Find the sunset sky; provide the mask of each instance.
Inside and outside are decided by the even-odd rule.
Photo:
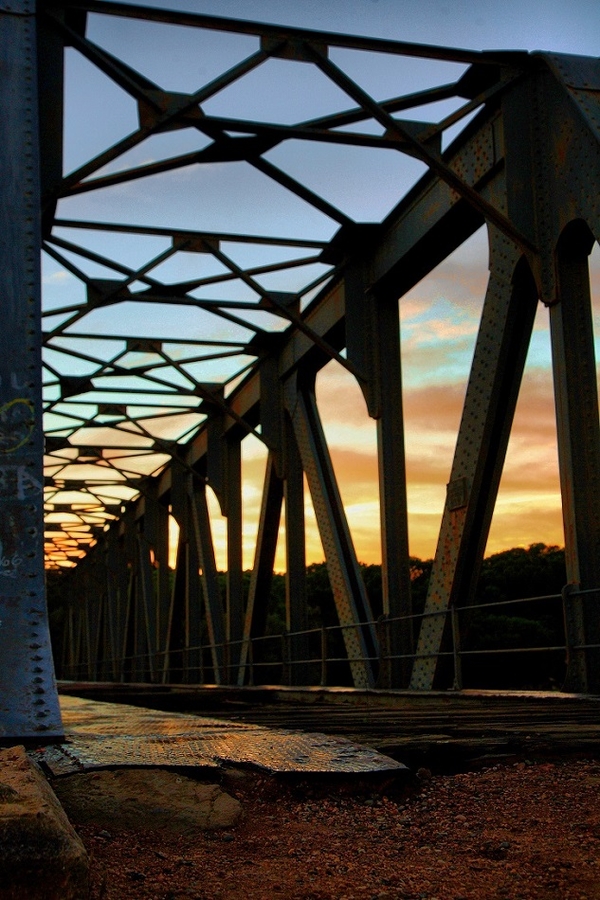
[[[487,279],[487,239],[483,229],[400,300],[411,554],[431,558],[435,548],[465,390]],[[475,49],[539,49],[594,56],[600,54],[600,4],[595,0],[499,0],[474,3],[466,0],[186,0],[164,0],[147,5],[379,37]],[[547,309],[539,309],[487,553],[534,542],[563,544],[559,496]],[[375,430],[355,381],[333,361],[318,375],[317,396],[359,561],[380,562]],[[241,188],[236,165],[216,167],[209,191],[192,221],[186,205],[195,183],[186,169],[164,178],[169,191],[151,196],[180,227],[231,228],[219,219],[221,211],[234,209],[239,231],[292,234],[300,223],[314,238],[328,239],[338,227],[293,199],[284,216],[275,192],[270,203],[260,202],[259,184]],[[347,173],[336,177],[312,144],[289,152],[287,166],[359,221],[379,221],[422,171],[419,164],[397,154],[369,169],[367,181],[350,153]],[[67,63],[66,171],[72,169],[129,130],[133,104],[70,50]],[[197,88],[198,76],[211,78],[211,66],[225,57],[218,34],[200,61],[184,34],[179,43],[158,43],[154,29],[127,21],[96,20],[90,35],[116,54],[123,53],[133,66],[141,65],[163,87],[178,92]],[[276,80],[271,73],[280,71],[276,60],[270,74],[257,75],[254,93],[228,93],[216,114],[260,117],[261,97],[292,122],[326,110],[334,94],[314,88],[310,66],[298,66],[298,82]],[[63,200],[58,215],[101,219],[117,211],[128,222],[144,219],[144,194],[133,206],[128,185],[109,195],[109,190]],[[245,540],[245,566],[251,567],[265,453],[259,442],[250,436],[243,444]],[[388,85],[389,59],[356,68],[362,84],[380,100],[427,84],[429,64],[417,59],[405,65],[403,87]],[[82,286],[53,262],[46,261],[44,284],[46,303],[64,302],[65,292],[79,293]],[[220,568],[224,566],[224,521],[211,501],[212,521]],[[309,502],[308,562],[323,558]],[[591,261],[593,289],[600,307],[600,255],[596,246]],[[457,78],[456,65],[438,64],[437,78]],[[172,278],[184,278],[189,263],[182,254]],[[101,115],[85,101],[91,90],[100,101]],[[187,132],[180,132],[178,152],[186,152]],[[281,545],[276,568],[285,567]],[[310,96],[311,113],[303,106]],[[270,157],[277,162],[278,147]]]
[[[480,232],[408,294],[400,302],[407,462],[410,554],[428,559],[434,554],[472,354],[487,278],[487,251],[484,232]],[[535,325],[486,554],[536,542],[563,545],[548,320],[548,310],[540,307]],[[367,415],[362,395],[351,377],[333,362],[319,375],[317,397],[359,559],[365,562],[380,562],[375,423]],[[591,265],[595,298],[600,298],[600,254],[596,244]],[[314,529],[308,550],[311,560],[323,557]],[[263,453],[257,453],[247,470],[256,470]],[[258,494],[248,492],[247,507],[260,501]],[[600,324],[600,304],[596,303],[595,316],[596,335]],[[246,552],[251,553],[253,532],[249,530]]]

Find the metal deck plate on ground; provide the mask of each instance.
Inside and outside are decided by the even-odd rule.
[[[66,735],[65,743],[34,751],[34,758],[47,767],[54,776],[70,775],[84,770],[119,767],[188,767],[213,769],[223,765],[251,766],[274,774],[330,774],[361,775],[407,771],[404,765],[371,749],[357,745],[343,738],[276,729],[199,717],[165,713],[119,704],[102,703],[73,697],[61,697],[61,704]]]

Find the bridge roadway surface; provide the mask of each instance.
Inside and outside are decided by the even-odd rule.
[[[81,732],[85,727],[77,723],[73,705],[75,696],[111,704],[105,708],[115,710],[114,703],[180,713],[201,725],[208,737],[211,727],[225,734],[229,723],[230,740],[248,748],[250,736],[255,735],[254,754],[259,756],[269,743],[249,726],[273,729],[285,746],[282,729],[297,733],[286,737],[288,745],[276,767],[305,770],[323,768],[328,753],[330,761],[336,758],[335,743],[326,748],[326,742],[310,744],[311,735],[330,735],[375,751],[415,769],[424,765],[443,772],[486,763],[490,758],[556,756],[572,754],[595,755],[600,752],[600,697],[557,692],[511,691],[414,692],[362,691],[351,688],[308,688],[157,685],[62,682],[59,688],[67,732],[74,725]],[[373,757],[354,755],[347,746],[345,760],[359,769],[387,765],[382,761],[376,765]],[[124,731],[133,727],[132,713],[110,713],[111,722],[123,722]],[[269,756],[257,763],[267,768],[275,761],[275,752],[269,764]],[[313,764],[304,758],[315,754]],[[98,730],[99,721],[90,728]]]
[[[55,777],[96,769],[138,767],[191,768],[213,774],[224,766],[240,766],[260,769],[274,775],[326,775],[359,776],[401,774],[407,771],[404,765],[368,747],[360,746],[343,737],[276,728],[211,717],[168,712],[71,696],[62,696],[61,707],[65,736],[65,741],[32,750],[33,757]]]

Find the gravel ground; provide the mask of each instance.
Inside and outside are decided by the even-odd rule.
[[[363,784],[282,784],[258,775],[230,772],[224,788],[241,801],[245,816],[234,829],[200,832],[192,839],[168,831],[130,830],[115,821],[110,831],[95,824],[77,827],[92,859],[92,900],[184,900],[270,900],[275,897],[296,900],[535,900],[600,900],[600,762],[574,759],[554,762],[522,761],[454,775],[433,775],[423,769],[410,782],[381,784],[376,788]]]

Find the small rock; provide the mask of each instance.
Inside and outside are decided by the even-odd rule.
[[[98,834],[98,837],[108,840],[112,839],[112,834],[105,830],[101,830]]]
[[[142,881],[146,879],[146,875],[138,870],[127,870],[126,873],[128,877],[135,881]]]

